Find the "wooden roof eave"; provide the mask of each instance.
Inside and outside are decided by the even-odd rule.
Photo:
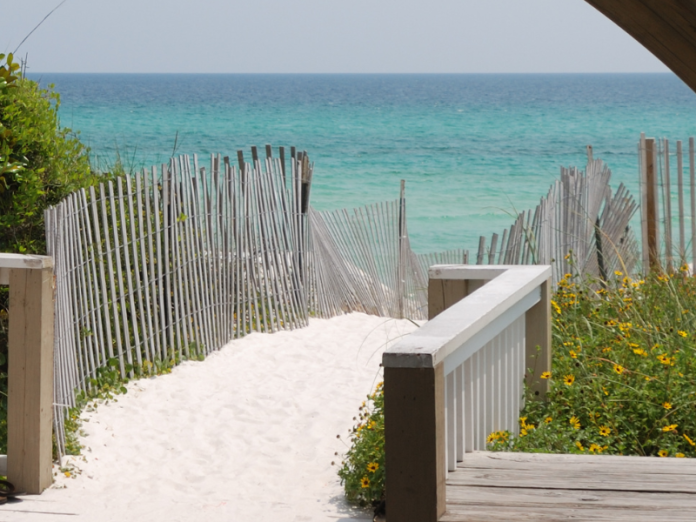
[[[689,86],[692,90],[696,91],[696,0],[585,0],[623,29],[657,57]]]

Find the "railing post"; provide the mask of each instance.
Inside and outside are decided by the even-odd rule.
[[[467,280],[439,279],[429,278],[428,287],[428,319],[431,320],[445,310],[468,295],[467,288]]]
[[[439,279],[429,278],[428,287],[428,319],[431,320],[442,312],[463,299],[486,284],[487,280],[477,279]]]
[[[8,361],[8,458],[8,478],[18,490],[37,495],[52,484],[52,444],[53,362],[54,317],[53,289],[54,283],[51,258],[43,258],[39,268],[10,268],[9,273],[10,295]]]
[[[551,292],[552,280],[550,278],[540,286],[540,301],[525,313],[525,339],[526,362],[525,380],[529,390],[536,399],[544,400],[549,388],[549,379],[541,379],[542,372],[551,372],[551,325]]]
[[[446,491],[445,486],[446,475],[445,464],[445,420],[444,367],[442,363],[433,368],[407,368],[385,367],[385,394],[386,502],[388,506],[389,522],[436,522],[445,512]]]

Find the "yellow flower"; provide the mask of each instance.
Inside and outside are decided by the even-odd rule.
[[[549,416],[550,417],[546,417],[544,421],[547,424],[551,423],[553,419]]]
[[[614,272],[616,276],[623,276],[623,273],[620,271],[616,271]]]
[[[605,437],[611,434],[611,430],[609,427],[605,426],[601,426],[599,429],[599,431],[600,435],[605,436]]]
[[[637,355],[643,356],[647,356],[647,352],[644,351],[646,350],[639,348],[635,349],[633,349],[633,352]]]
[[[677,458],[685,458],[685,454],[681,453],[678,453],[674,456]]]
[[[69,471],[65,471],[67,472],[64,472],[64,475],[69,478],[71,477],[71,473]]]
[[[689,335],[684,331],[679,330],[677,334],[683,338],[685,338]]]
[[[669,402],[664,402],[662,406],[667,410],[673,409],[672,408],[672,404]]]
[[[374,473],[379,468],[379,464],[375,462],[371,463],[369,463],[367,467],[368,472]]]
[[[490,434],[487,440],[489,443],[493,441],[498,440],[502,442],[506,442],[507,441],[509,436],[508,432],[504,431],[498,431]]]
[[[552,300],[551,303],[556,313],[560,315],[562,313],[561,309],[556,302]]]
[[[570,350],[569,354],[571,358],[575,359],[577,358],[577,354],[574,350]]]
[[[527,435],[528,433],[526,429],[524,428],[522,428],[520,432],[520,437],[523,437]]]
[[[579,420],[577,417],[573,416],[572,416],[569,422],[571,426],[575,429],[580,429],[581,425]]]
[[[675,360],[674,358],[671,358],[663,354],[661,354],[657,356],[657,358],[662,364],[674,366]]]
[[[677,424],[674,424],[663,427],[662,430],[664,432],[675,432],[678,425]]]
[[[577,447],[580,451],[584,451],[585,450],[582,444],[578,441],[575,442],[575,443]]]
[[[613,369],[616,373],[620,375],[624,373],[625,372],[625,368],[620,365],[614,364]]]
[[[550,379],[551,377],[551,372],[546,371],[542,373],[540,377],[542,379]]]
[[[567,386],[571,386],[574,382],[575,378],[574,375],[568,375],[564,376],[564,384]]]
[[[364,488],[368,488],[370,485],[370,481],[367,477],[363,477],[361,480],[361,487]]]
[[[683,434],[683,436],[691,446],[696,446],[696,442],[695,442],[691,439],[685,434]]]
[[[367,428],[371,430],[372,429],[374,428],[376,424],[375,421],[370,421],[367,427]]]
[[[658,451],[659,458],[660,457],[667,457],[668,455],[668,451],[662,449]]]
[[[589,448],[589,451],[592,453],[600,453],[607,447],[603,447],[598,445],[594,443],[592,443]]]

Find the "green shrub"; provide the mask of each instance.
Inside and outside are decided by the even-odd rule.
[[[519,437],[510,437],[510,433],[493,433],[488,438],[490,449],[534,452],[616,454],[673,457],[696,457],[696,375],[694,371],[696,344],[696,278],[687,277],[685,266],[680,272],[670,275],[658,274],[642,280],[633,280],[616,271],[617,279],[605,288],[593,281],[580,281],[568,275],[559,283],[553,302],[553,364],[551,373],[540,377],[550,379],[550,391],[545,402],[528,401],[521,415]]]
[[[0,252],[11,252],[45,254],[45,240],[43,212],[47,207],[58,203],[73,191],[90,185],[98,181],[99,176],[90,169],[88,149],[84,147],[70,129],[60,127],[58,115],[60,100],[52,85],[47,89],[43,89],[35,82],[22,77],[11,55],[0,55],[0,77],[4,82],[0,87],[0,155],[3,167],[0,179]]]
[[[47,89],[40,88],[38,84],[23,77],[12,55],[0,54],[0,251],[31,254],[46,254],[45,231],[43,212],[47,207],[58,203],[73,191],[97,183],[101,176],[90,169],[88,151],[71,131],[59,126],[58,109],[60,100],[52,85]],[[6,361],[9,293],[6,287],[0,287],[0,453],[6,453],[7,373]]]
[[[385,470],[384,431],[384,398],[383,383],[379,383],[374,393],[367,396],[367,401],[360,406],[358,416],[353,419],[357,422],[351,431],[350,439],[351,446],[345,455],[338,473],[345,490],[346,498],[363,506],[372,505],[384,498]]]

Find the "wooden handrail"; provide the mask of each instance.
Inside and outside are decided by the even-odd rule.
[[[0,253],[0,284],[10,285],[8,361],[8,407],[7,476],[17,489],[29,493],[38,494],[51,485],[52,447],[53,378],[54,304],[53,261],[51,257]]]
[[[517,419],[522,398],[522,378],[526,379],[530,391],[538,398],[544,397],[549,382],[538,377],[550,369],[551,341],[551,307],[550,302],[551,266],[499,266],[439,265],[431,268],[429,274],[429,311],[431,321],[384,353],[385,381],[386,492],[390,522],[436,522],[445,512],[445,485],[447,470],[453,470],[466,452],[485,448],[487,434],[493,431],[508,430],[514,433],[518,430]]]

